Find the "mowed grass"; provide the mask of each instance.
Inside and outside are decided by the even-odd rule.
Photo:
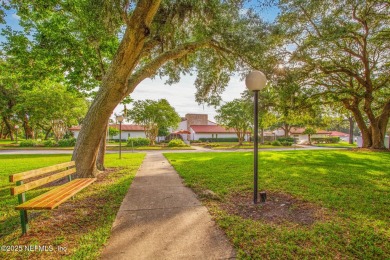
[[[353,148],[357,148],[357,144],[356,143],[352,144],[347,143],[349,142],[344,142],[342,141],[338,143],[326,144],[315,144],[315,146],[326,147],[338,147]]]
[[[11,259],[20,258],[39,259],[43,258],[52,259],[66,258],[71,259],[97,259],[108,237],[118,209],[136,173],[144,158],[144,154],[123,154],[121,161],[116,154],[107,154],[106,159],[106,167],[114,168],[108,173],[101,176],[98,181],[76,194],[75,199],[67,201],[57,209],[50,211],[29,211],[30,221],[30,230],[27,236],[20,237],[21,232],[19,212],[14,209],[17,204],[17,196],[10,196],[10,184],[8,178],[10,174],[16,173],[52,165],[71,160],[71,155],[0,155],[0,199],[0,245],[8,246],[17,245],[40,245],[53,246],[54,252],[26,252],[0,252],[0,259]],[[47,188],[27,192],[27,199],[32,198],[48,190]],[[67,249],[62,252],[57,251],[58,246]]]
[[[390,259],[390,153],[353,152],[349,151],[286,151],[282,152],[259,152],[259,190],[287,193],[298,199],[310,202],[327,212],[327,218],[316,221],[313,225],[307,226],[289,223],[273,224],[259,220],[255,221],[230,214],[220,208],[217,203],[206,202],[217,223],[223,228],[237,250],[239,259],[308,259],[312,258],[329,259]],[[237,193],[251,193],[253,189],[253,153],[195,153],[191,154],[164,154],[184,179],[187,185],[196,191],[211,190],[222,198],[222,202],[231,195]]]
[[[253,149],[254,145],[253,142],[245,142],[241,145],[240,146],[238,142],[212,142],[208,143],[204,143],[198,144],[195,145],[200,145],[206,148],[210,148],[214,150],[224,149],[228,150],[229,149]],[[283,146],[276,146],[261,144],[259,144],[258,147],[260,149],[279,148],[292,148],[290,145],[289,147]]]

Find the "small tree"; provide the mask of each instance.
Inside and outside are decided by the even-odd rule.
[[[312,134],[316,134],[316,130],[313,128],[309,127],[307,128],[306,128],[304,132],[303,133],[303,134],[307,134],[308,135],[308,139],[310,146],[311,144],[311,136]]]
[[[180,121],[180,117],[175,110],[169,103],[167,100],[163,99],[157,101],[146,99],[148,100],[134,102],[132,112],[128,116],[129,119],[133,121],[137,124],[143,125],[146,137],[150,140],[150,144],[154,145],[159,132],[159,128],[164,128],[177,127]]]
[[[219,114],[215,117],[218,123],[228,128],[233,128],[237,134],[239,145],[242,145],[245,135],[250,128],[251,122],[252,121],[250,104],[241,99],[234,99],[234,100],[223,105],[216,111]]]
[[[109,136],[110,136],[112,140],[113,138],[113,137],[119,134],[119,129],[114,127],[109,127],[108,132],[109,132]]]

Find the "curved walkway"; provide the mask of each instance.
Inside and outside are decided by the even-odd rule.
[[[136,175],[127,194],[122,203],[113,226],[111,236],[101,256],[102,259],[230,259],[235,257],[235,252],[222,231],[217,227],[207,210],[200,202],[192,191],[184,186],[181,178],[161,153],[148,153]]]

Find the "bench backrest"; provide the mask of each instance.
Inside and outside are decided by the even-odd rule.
[[[70,179],[70,175],[76,172],[75,164],[74,160],[70,162],[68,162],[33,170],[11,175],[9,177],[10,182],[16,182],[16,186],[11,189],[11,195],[16,195],[54,181],[69,175],[69,181]],[[50,173],[56,171],[57,173],[23,184],[24,180]],[[70,167],[74,167],[70,169]]]

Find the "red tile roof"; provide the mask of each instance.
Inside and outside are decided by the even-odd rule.
[[[349,134],[347,134],[342,132],[334,131],[330,131],[331,135],[330,133],[330,136],[339,137],[349,137]]]
[[[294,127],[290,129],[290,134],[303,134],[303,133],[305,130],[305,128],[298,128]],[[316,129],[316,134],[329,134],[332,133],[321,129]]]
[[[122,124],[122,131],[144,131],[144,130],[143,126],[139,125],[134,125]],[[79,131],[81,128],[81,126],[74,126],[70,128],[69,129],[69,130],[74,131]],[[119,129],[119,124],[111,124],[108,126],[113,127]]]
[[[219,125],[191,125],[190,128],[192,128],[194,132],[199,133],[235,133],[235,130],[230,128],[231,129],[226,129],[223,127]]]

